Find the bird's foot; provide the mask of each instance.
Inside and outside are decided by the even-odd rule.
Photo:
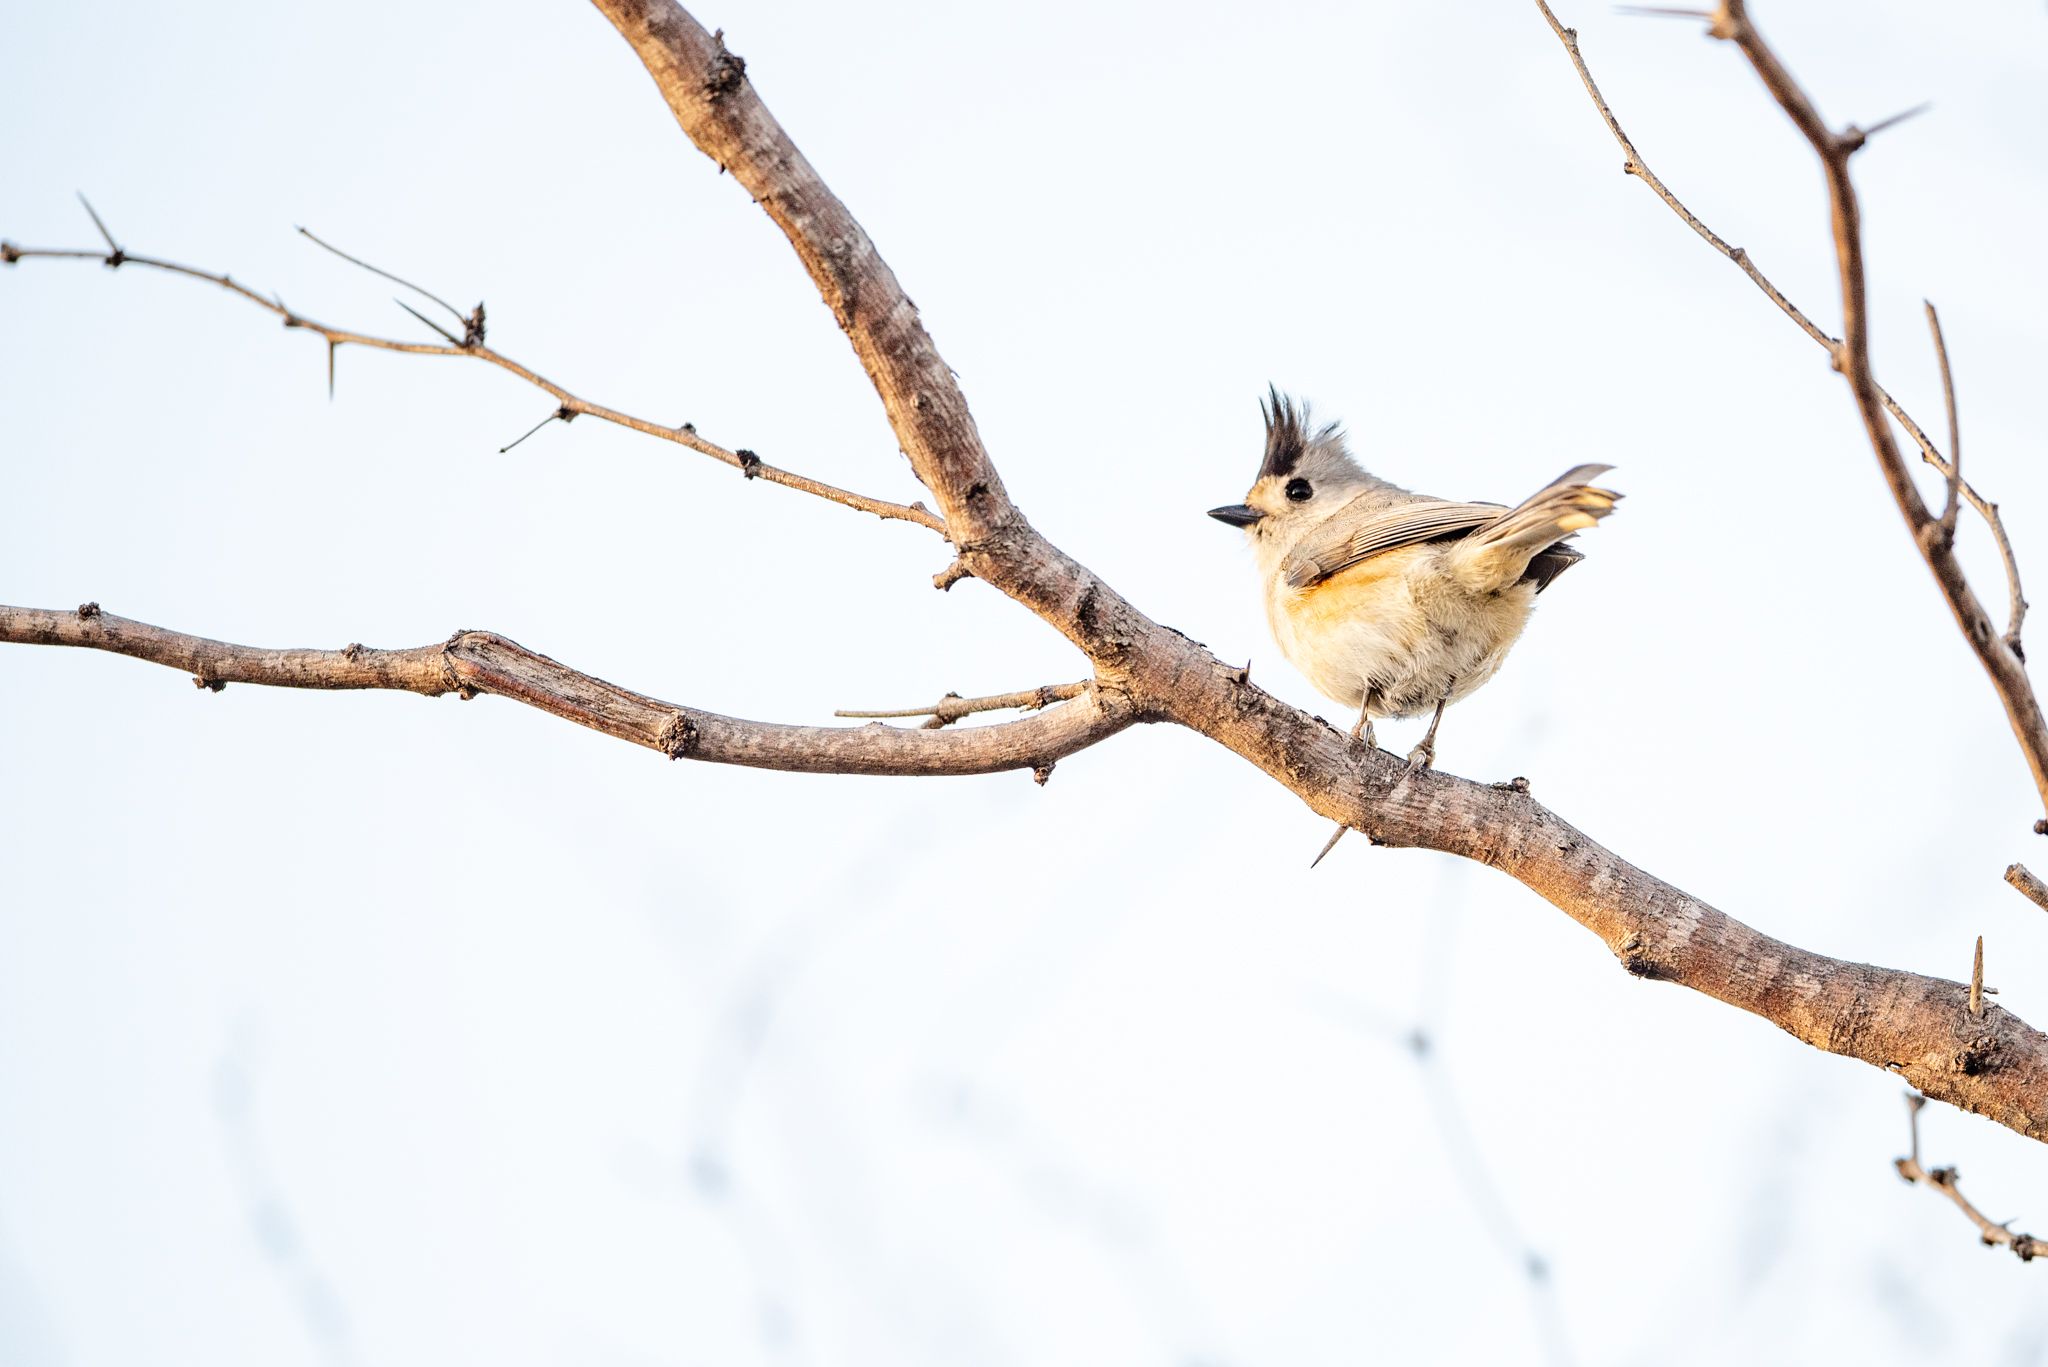
[[[1430,769],[1433,765],[1435,757],[1434,743],[1426,740],[1410,751],[1407,759],[1406,774],[1411,775],[1417,772]]]

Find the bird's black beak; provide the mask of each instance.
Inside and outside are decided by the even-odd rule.
[[[1208,511],[1208,516],[1231,526],[1242,528],[1249,527],[1260,521],[1266,515],[1257,509],[1243,504],[1215,508]]]

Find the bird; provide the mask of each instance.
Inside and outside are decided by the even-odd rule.
[[[1208,516],[1245,532],[1258,568],[1269,627],[1281,652],[1322,694],[1359,713],[1350,738],[1376,750],[1374,720],[1431,715],[1427,733],[1408,756],[1408,773],[1431,766],[1444,709],[1492,679],[1532,615],[1536,597],[1584,555],[1565,542],[1611,513],[1622,495],[1590,483],[1613,466],[1578,464],[1517,505],[1452,501],[1410,492],[1365,470],[1352,455],[1340,424],[1313,425],[1310,408],[1270,386],[1261,407],[1266,439],[1259,474],[1241,503],[1210,509]],[[1347,829],[1341,824],[1314,862],[1319,863]]]

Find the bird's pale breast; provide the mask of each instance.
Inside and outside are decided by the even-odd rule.
[[[1455,702],[1492,676],[1529,618],[1535,593],[1533,585],[1519,584],[1499,593],[1477,594],[1459,587],[1443,567],[1443,547],[1434,544],[1408,547],[1372,558],[1306,589],[1294,590],[1277,577],[1269,584],[1268,615],[1282,652],[1319,690],[1346,707],[1359,708],[1370,689],[1381,699],[1374,714],[1397,717],[1429,712],[1447,692]]]

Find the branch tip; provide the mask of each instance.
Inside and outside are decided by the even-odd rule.
[[[2048,910],[2048,886],[2022,864],[2015,862],[2008,867],[2004,875],[2006,881],[2039,907]]]
[[[1979,935],[1976,939],[1971,979],[1969,984],[1968,1003],[1969,1014],[1973,1017],[1981,1016],[1985,990],[1983,984],[1984,946],[1983,936]]]
[[[327,242],[303,226],[297,226],[296,231],[316,245],[349,263],[396,284],[425,298],[445,309],[460,322],[467,324],[470,319],[445,300],[420,286],[347,253]]]
[[[1929,300],[1923,300],[1941,379],[1949,433],[1947,485],[1944,506],[1937,524],[1944,538],[1952,542],[1959,513],[1961,482],[1961,464],[1958,414],[1953,379],[1943,331],[1935,305]]]
[[[449,345],[460,348],[465,345],[452,334],[395,296],[392,301],[402,309],[447,341]]]
[[[498,455],[503,455],[530,437],[551,422],[565,422],[576,415],[569,411],[567,404],[549,414],[522,432],[503,447],[498,447]]]
[[[1852,127],[1847,134],[1855,139],[1855,150],[1865,144],[1872,137],[1929,111],[1934,103],[1930,100],[1883,119],[1865,128]]]
[[[105,259],[105,264],[110,267],[118,267],[126,261],[127,257],[83,192],[79,191],[76,196],[83,206],[108,247],[110,253]]]

